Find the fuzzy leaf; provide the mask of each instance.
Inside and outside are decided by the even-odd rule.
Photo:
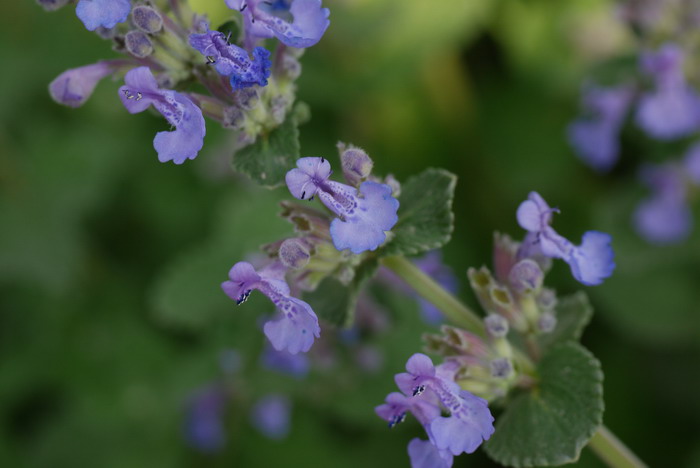
[[[553,466],[569,463],[577,460],[583,448],[601,424],[604,406],[602,381],[603,375],[599,362],[590,352],[577,343],[568,342],[553,347],[539,364],[540,381],[538,386],[512,400],[504,413],[497,418],[496,432],[484,447],[490,457],[501,464],[514,467]]]
[[[457,177],[450,172],[440,169],[429,168],[418,175],[409,179],[402,187],[399,211],[399,221],[392,230],[394,238],[380,251],[380,255],[417,255],[443,246],[450,240],[454,225],[454,216],[452,212],[452,205]]]
[[[551,333],[542,335],[540,340],[543,347],[548,347],[571,340],[578,341],[593,315],[593,310],[586,294],[582,292],[560,299],[556,309],[557,326]]]
[[[300,156],[299,134],[296,114],[292,111],[283,123],[266,135],[261,135],[255,143],[239,150],[234,155],[232,164],[235,171],[245,174],[258,184],[270,188],[277,187],[283,185],[286,173],[295,166],[296,161]]]

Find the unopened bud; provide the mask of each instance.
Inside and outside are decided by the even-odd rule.
[[[301,74],[302,69],[300,63],[298,59],[288,54],[285,54],[282,61],[281,71],[283,75],[287,76],[292,81],[297,79]]]
[[[338,148],[341,152],[340,158],[344,177],[349,184],[357,186],[369,176],[373,167],[373,161],[362,149],[350,146],[347,150],[343,143],[339,143]]]
[[[506,318],[498,314],[491,314],[484,319],[484,321],[488,334],[495,338],[500,338],[504,337],[508,334],[509,328],[508,322]]]
[[[557,304],[557,299],[556,294],[554,290],[548,288],[544,288],[538,295],[536,300],[537,304],[542,310],[549,311],[554,310]]]
[[[521,293],[528,291],[536,291],[541,288],[544,275],[539,265],[534,261],[530,259],[524,259],[515,264],[512,268],[509,274],[509,281],[514,290]]]
[[[270,113],[272,118],[276,123],[281,124],[284,122],[289,104],[288,99],[283,96],[275,96],[270,102]]]
[[[163,28],[163,20],[160,14],[154,9],[145,5],[141,5],[133,8],[131,17],[133,24],[143,32],[153,34],[158,33]]]
[[[538,321],[538,326],[539,330],[543,333],[551,333],[555,328],[557,324],[557,320],[554,314],[550,312],[544,312],[540,317]]]
[[[279,257],[282,263],[288,268],[299,269],[305,266],[309,263],[310,255],[309,251],[301,240],[292,238],[284,241],[279,248]]]
[[[224,108],[222,125],[224,128],[228,128],[237,130],[242,128],[245,121],[245,116],[241,108],[237,106],[233,106]]]
[[[48,11],[54,11],[66,5],[70,0],[37,0],[38,4]]]
[[[143,58],[147,57],[153,53],[153,45],[148,35],[141,31],[133,30],[128,32],[124,38],[124,45],[128,52],[135,57],[139,58]]]
[[[257,90],[253,87],[250,87],[241,89],[236,92],[236,100],[242,109],[249,110],[258,104],[259,100],[259,95]]]
[[[499,358],[490,362],[490,367],[491,375],[496,378],[508,378],[512,375],[513,371],[513,367],[510,359],[506,358]]]

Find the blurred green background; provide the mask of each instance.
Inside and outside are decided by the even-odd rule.
[[[274,466],[363,467],[409,466],[405,445],[422,431],[414,421],[391,431],[372,411],[394,387],[393,376],[420,347],[420,334],[426,330],[411,299],[384,291],[376,300],[388,315],[391,327],[371,340],[385,358],[377,373],[362,373],[352,362],[350,349],[340,347],[304,381],[262,370],[258,359],[264,344],[258,318],[272,307],[256,294],[240,309],[218,289],[232,264],[291,231],[276,215],[278,200],[289,198],[285,190],[265,191],[228,172],[227,134],[209,121],[204,149],[197,159],[180,166],[158,163],[151,140],[166,124],[155,115],[128,115],[117,99],[118,82],[103,82],[85,106],[77,111],[54,104],[47,93],[48,83],[63,70],[115,55],[108,44],[84,29],[70,7],[48,15],[32,1],[0,3],[0,412],[0,465],[10,467],[105,467]],[[577,114],[580,83],[596,63],[631,49],[631,37],[612,17],[612,2],[592,0],[447,0],[440,2],[388,0],[339,0],[323,2],[331,9],[331,25],[322,42],[305,53],[298,95],[311,106],[312,120],[301,128],[302,154],[328,157],[337,165],[335,145],[338,140],[361,146],[374,158],[376,171],[403,179],[429,166],[444,167],[460,176],[455,204],[457,226],[444,256],[462,280],[461,297],[475,305],[466,285],[465,268],[489,263],[493,230],[520,236],[514,209],[534,189],[564,212],[555,220],[558,231],[575,241],[587,228],[612,232],[619,270],[603,286],[587,289],[597,312],[583,340],[602,362],[605,373],[606,424],[651,466],[700,468],[700,231],[684,244],[663,248],[646,246],[629,228],[630,212],[644,192],[635,181],[635,169],[644,152],[627,150],[619,167],[611,175],[596,175],[577,160],[564,139],[566,124]],[[226,411],[227,446],[219,455],[203,455],[184,444],[185,404],[196,390],[223,379],[218,357],[226,349],[236,349],[243,358],[243,369],[228,380],[233,395]],[[248,415],[256,396],[274,392],[291,394],[293,401],[291,433],[285,440],[272,441],[253,431]],[[547,280],[564,294],[579,290],[564,264],[556,265]],[[482,453],[456,458],[455,466],[493,466]],[[199,0],[196,7],[221,18],[226,11],[218,0]],[[585,449],[578,467],[603,466]]]

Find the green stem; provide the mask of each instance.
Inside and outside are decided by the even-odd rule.
[[[647,466],[608,429],[602,425],[589,441],[589,446],[598,456],[602,460],[611,468],[644,468]]]
[[[450,321],[466,330],[481,336],[485,336],[485,329],[481,318],[470,309],[464,305],[406,258],[400,256],[384,257],[381,262],[399,276],[420,295],[438,308]]]

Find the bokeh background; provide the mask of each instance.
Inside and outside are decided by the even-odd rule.
[[[291,231],[276,215],[278,201],[289,198],[285,190],[266,191],[229,172],[230,146],[226,133],[209,122],[203,151],[196,160],[177,166],[158,162],[150,140],[166,123],[152,114],[128,115],[117,98],[118,83],[105,81],[81,110],[55,105],[47,93],[47,83],[64,70],[114,55],[108,44],[84,29],[70,7],[48,15],[32,1],[0,2],[0,427],[0,465],[10,467],[250,467],[254,466],[365,467],[409,466],[405,445],[422,431],[414,420],[391,431],[372,411],[394,387],[393,376],[420,347],[420,333],[432,328],[421,321],[415,301],[402,294],[375,287],[375,306],[387,318],[388,328],[369,339],[376,363],[363,370],[352,347],[339,342],[318,353],[308,378],[298,379],[270,371],[259,365],[264,343],[258,319],[272,308],[261,296],[238,308],[218,289],[231,265]],[[600,358],[605,372],[605,423],[652,466],[700,468],[700,231],[679,246],[651,247],[630,229],[630,213],[644,191],[636,182],[636,166],[648,156],[641,141],[623,151],[622,164],[609,175],[597,175],[577,160],[565,139],[565,127],[577,115],[580,85],[594,65],[634,47],[629,32],[614,19],[612,2],[600,0],[445,0],[440,2],[393,0],[330,0],[332,23],[322,42],[305,53],[298,97],[310,105],[313,118],[301,128],[302,154],[327,157],[337,164],[335,144],[340,140],[363,147],[374,158],[376,171],[403,179],[433,165],[458,173],[455,234],[445,249],[445,259],[461,279],[460,296],[474,306],[465,277],[466,268],[489,263],[493,230],[521,236],[514,210],[532,189],[563,210],[556,220],[557,230],[575,241],[588,228],[612,232],[619,270],[603,286],[586,289],[597,312],[582,341]],[[219,452],[206,455],[186,442],[187,409],[194,395],[213,386],[226,388],[226,446]],[[270,393],[287,394],[292,402],[290,431],[281,441],[268,439],[251,426],[250,411],[257,398]],[[547,278],[563,295],[578,290],[565,265],[558,264]],[[195,7],[222,21],[227,12],[219,0],[198,0]],[[455,466],[495,466],[481,453],[456,459]],[[240,359],[238,372],[222,372],[221,360],[235,350]],[[585,449],[578,467],[601,467],[601,463]]]

